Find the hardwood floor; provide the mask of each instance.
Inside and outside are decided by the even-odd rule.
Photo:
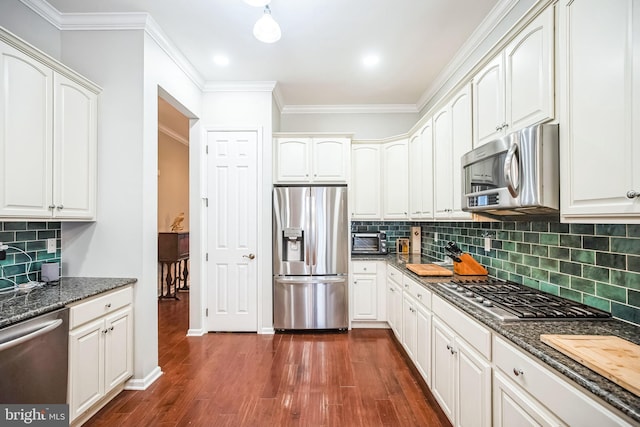
[[[180,293],[181,301],[159,300],[159,362],[164,374],[145,391],[124,391],[84,425],[89,426],[286,426],[446,426],[450,425],[430,394],[425,395],[388,330],[360,329],[344,333],[307,333],[264,335],[241,333],[208,334],[202,337],[186,337],[188,294]]]

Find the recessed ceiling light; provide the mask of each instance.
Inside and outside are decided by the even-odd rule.
[[[221,66],[225,66],[229,65],[230,61],[228,57],[224,55],[216,55],[213,57],[213,61],[216,65]]]
[[[370,68],[375,66],[379,64],[380,60],[380,56],[376,54],[368,54],[363,57],[363,65],[366,67]]]

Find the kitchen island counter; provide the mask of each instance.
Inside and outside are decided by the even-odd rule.
[[[586,391],[591,393],[609,404],[640,424],[640,397],[634,394],[542,342],[539,337],[543,334],[582,335],[614,335],[636,344],[640,345],[640,327],[614,318],[599,320],[536,320],[502,321],[460,298],[453,297],[436,283],[446,282],[455,278],[473,279],[475,276],[429,277],[420,277],[406,268],[406,264],[434,263],[438,261],[418,254],[389,254],[385,255],[352,255],[352,261],[369,260],[386,261],[388,265],[394,266],[441,298],[455,306],[477,321],[487,326],[495,333],[505,338],[531,356],[554,370]]]
[[[98,278],[76,277],[65,277],[60,279],[60,283],[56,285],[46,285],[27,290],[21,290],[0,294],[0,328],[61,308],[71,303],[78,301],[115,289],[135,283],[138,279],[130,278]]]

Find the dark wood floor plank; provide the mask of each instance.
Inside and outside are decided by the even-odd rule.
[[[240,427],[303,426],[308,427],[449,426],[439,409],[434,409],[433,396],[424,393],[414,371],[408,367],[404,354],[388,330],[361,329],[343,333],[281,333],[272,335],[213,333],[200,337],[187,337],[188,321],[188,293],[180,293],[181,300],[159,300],[159,362],[164,374],[145,391],[124,391],[85,424],[89,426],[139,427],[144,426],[227,426]]]

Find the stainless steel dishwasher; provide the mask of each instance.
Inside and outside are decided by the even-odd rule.
[[[68,307],[0,329],[0,398],[0,403],[31,404],[47,404],[66,403],[67,397],[68,349],[68,320],[69,314]]]

